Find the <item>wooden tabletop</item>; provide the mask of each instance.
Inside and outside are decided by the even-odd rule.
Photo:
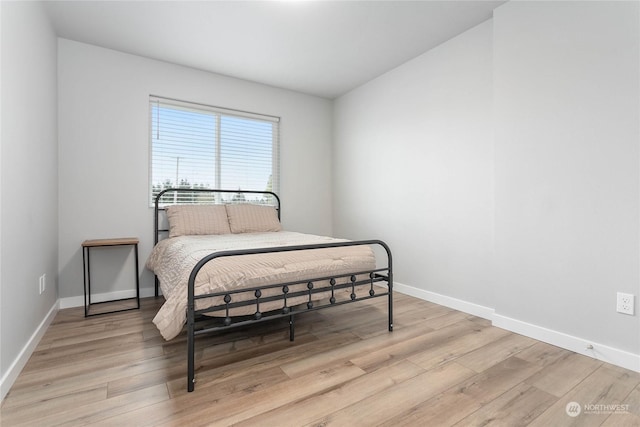
[[[134,237],[128,237],[124,238],[98,239],[86,240],[82,243],[82,247],[110,246],[125,245],[135,245],[139,243],[139,239]]]

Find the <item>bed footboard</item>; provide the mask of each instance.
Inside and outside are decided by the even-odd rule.
[[[290,328],[290,341],[294,339],[294,317],[307,312],[379,297],[388,297],[388,330],[393,331],[393,284],[392,257],[390,249],[386,243],[380,240],[363,240],[361,241],[340,242],[321,244],[290,246],[219,252],[211,254],[200,260],[191,272],[188,283],[187,326],[188,363],[187,388],[190,393],[195,388],[195,336],[288,316]],[[322,277],[316,277],[306,280],[260,286],[228,291],[195,295],[195,283],[197,275],[206,264],[224,257],[332,248],[365,245],[383,247],[387,257],[386,267]],[[222,323],[218,325],[196,328],[196,324],[201,317],[215,312],[224,313]],[[216,297],[222,300],[220,304],[196,310],[196,301]],[[237,307],[251,308],[253,315],[236,318],[229,313]],[[279,309],[262,312],[261,305],[277,302]],[[292,299],[304,297],[306,302],[293,308],[288,304]],[[330,297],[326,300],[319,302],[314,300],[313,295],[326,292]],[[343,289],[350,291],[345,299],[336,299],[336,292]],[[364,288],[367,294],[362,295]],[[381,289],[380,285],[387,287]]]

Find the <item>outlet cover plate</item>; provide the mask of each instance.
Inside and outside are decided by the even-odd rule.
[[[617,312],[625,314],[634,315],[635,297],[633,294],[630,294],[619,292],[617,294]]]

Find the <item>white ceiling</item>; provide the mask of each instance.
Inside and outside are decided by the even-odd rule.
[[[505,1],[47,1],[46,6],[58,35],[65,38],[221,74],[328,98],[335,98],[419,55],[491,17],[493,9]]]

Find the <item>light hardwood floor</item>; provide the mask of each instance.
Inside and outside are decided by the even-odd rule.
[[[197,384],[194,393],[186,393],[185,335],[165,343],[151,321],[162,299],[144,298],[141,309],[84,319],[82,308],[61,310],[2,404],[0,418],[1,426],[105,425],[120,426],[170,425],[313,426],[523,426],[640,426],[640,374],[614,366],[491,326],[488,321],[414,298],[395,293],[395,332],[386,331],[386,302],[383,298],[307,314],[297,318],[295,343],[288,341],[288,324],[284,321],[268,322],[253,329],[245,329],[211,337],[201,337],[196,346]],[[566,414],[569,402],[577,402],[583,410],[576,418]],[[608,405],[619,405],[615,414]]]

